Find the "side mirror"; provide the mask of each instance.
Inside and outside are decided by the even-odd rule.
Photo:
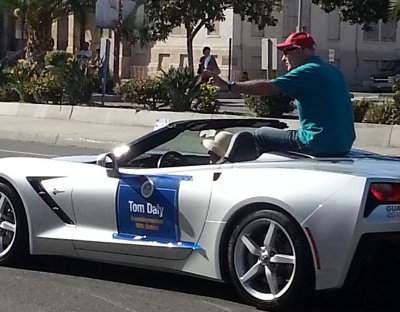
[[[118,178],[119,176],[119,167],[118,163],[117,158],[114,154],[115,153],[107,153],[100,155],[96,162],[98,166],[104,167],[106,168],[108,176]]]

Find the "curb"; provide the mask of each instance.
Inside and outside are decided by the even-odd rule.
[[[165,119],[170,122],[191,119],[209,119],[222,118],[227,119],[236,118],[239,116],[222,114],[204,114],[188,112],[179,112],[138,110],[126,108],[94,107],[59,105],[35,104],[12,102],[0,102],[0,116],[44,119],[53,121],[57,120],[104,125],[115,127],[140,127],[148,130],[152,129],[158,120]],[[385,125],[356,123],[357,138],[355,145],[362,147],[400,148],[400,125]],[[4,129],[1,136],[7,135],[7,138],[16,139],[20,137],[31,140],[53,144],[62,144],[59,142],[79,143],[87,145],[91,145],[89,141],[93,141],[93,145],[98,145],[103,143],[107,147],[111,145],[123,141],[118,138],[107,140],[102,140],[97,137],[80,138],[79,133],[75,132],[73,136],[68,133],[59,132],[51,134],[40,132],[36,129],[29,129],[29,133]],[[298,120],[279,119],[288,124],[290,128],[298,128]]]

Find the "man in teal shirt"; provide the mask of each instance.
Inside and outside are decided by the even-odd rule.
[[[216,75],[210,74],[215,83],[222,88],[226,88],[234,92],[254,95],[269,96],[281,94],[294,98],[299,113],[300,126],[299,130],[282,130],[265,127],[256,130],[255,138],[262,153],[273,150],[302,152],[317,156],[342,156],[350,151],[355,138],[353,114],[349,91],[341,73],[336,67],[322,61],[315,53],[313,38],[307,32],[298,32],[292,34],[283,42],[277,46],[283,53],[282,59],[288,70],[286,74],[270,81],[256,80],[238,83],[225,81]]]

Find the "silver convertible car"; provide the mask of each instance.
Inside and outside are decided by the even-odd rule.
[[[22,158],[0,158],[0,264],[9,264],[26,258],[28,254],[57,255],[177,272],[232,283],[243,301],[256,306],[273,310],[280,310],[305,301],[316,290],[341,288],[357,274],[368,263],[366,258],[386,244],[393,244],[398,250],[400,242],[400,159],[354,150],[344,158],[316,158],[309,155],[273,151],[259,155],[252,134],[256,128],[264,126],[286,128],[285,124],[275,120],[253,119],[216,119],[183,121],[171,123],[109,153],[94,157],[70,157],[54,159]],[[210,165],[208,153],[201,142],[222,130],[234,133],[223,162]]]

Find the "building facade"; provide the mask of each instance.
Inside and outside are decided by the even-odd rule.
[[[316,48],[318,53],[323,59],[333,61],[343,72],[350,86],[359,86],[373,74],[392,60],[400,59],[400,30],[397,23],[380,23],[372,25],[372,30],[368,32],[363,30],[361,26],[342,22],[338,12],[327,14],[308,0],[304,0],[302,28],[312,34],[317,43]],[[274,15],[278,18],[277,26],[267,26],[264,30],[259,30],[257,25],[244,21],[231,10],[226,10],[226,20],[222,22],[217,22],[215,31],[210,33],[205,28],[199,32],[194,41],[194,63],[197,64],[204,46],[209,46],[215,56],[224,76],[228,76],[230,60],[231,60],[231,79],[239,79],[243,72],[247,72],[250,79],[266,77],[266,72],[261,69],[262,54],[261,43],[263,38],[274,38],[278,41],[283,40],[286,36],[297,29],[298,0],[283,0],[282,10]],[[120,59],[121,68],[120,73],[122,78],[141,77],[156,75],[163,69],[167,69],[171,66],[184,66],[188,63],[187,59],[185,29],[178,26],[165,42],[158,42],[146,47],[134,46],[128,43],[122,43]],[[56,21],[53,25],[52,34],[55,41],[55,48],[62,49],[75,53],[79,51],[80,26],[73,15]],[[17,22],[8,14],[4,13],[0,18],[0,58],[17,50],[21,42]],[[85,27],[85,40],[91,43],[91,47],[94,53],[100,46],[101,37],[113,38],[112,31],[100,31],[95,28],[95,15],[88,15]],[[277,72],[283,72],[284,68],[280,65]],[[279,52],[277,63],[281,64]]]
[[[317,52],[324,60],[334,62],[343,72],[349,84],[354,87],[362,86],[363,81],[368,80],[370,75],[375,73],[386,66],[390,61],[400,59],[400,31],[398,23],[389,22],[372,25],[370,31],[363,30],[361,26],[342,22],[338,11],[327,14],[317,6],[313,5],[310,0],[304,0],[302,28],[311,33],[317,43],[316,48]],[[283,0],[282,12],[275,13],[278,20],[277,26],[269,26],[259,31],[258,26],[243,20],[231,10],[226,11],[226,20],[221,23],[217,23],[215,32],[209,33],[204,29],[198,34],[194,41],[195,61],[199,59],[203,46],[210,46],[222,70],[224,76],[227,77],[229,60],[229,39],[232,39],[232,78],[239,79],[242,72],[248,72],[250,79],[266,77],[266,72],[261,69],[261,42],[263,38],[275,38],[279,41],[284,40],[290,33],[295,31],[297,26],[298,0]],[[159,42],[149,48],[133,48],[131,58],[131,75],[156,74],[160,69],[164,69],[170,66],[184,66],[187,62],[185,33],[183,28],[176,28],[166,42]],[[278,71],[282,73],[285,69],[280,65]],[[281,55],[278,52],[278,65]]]

